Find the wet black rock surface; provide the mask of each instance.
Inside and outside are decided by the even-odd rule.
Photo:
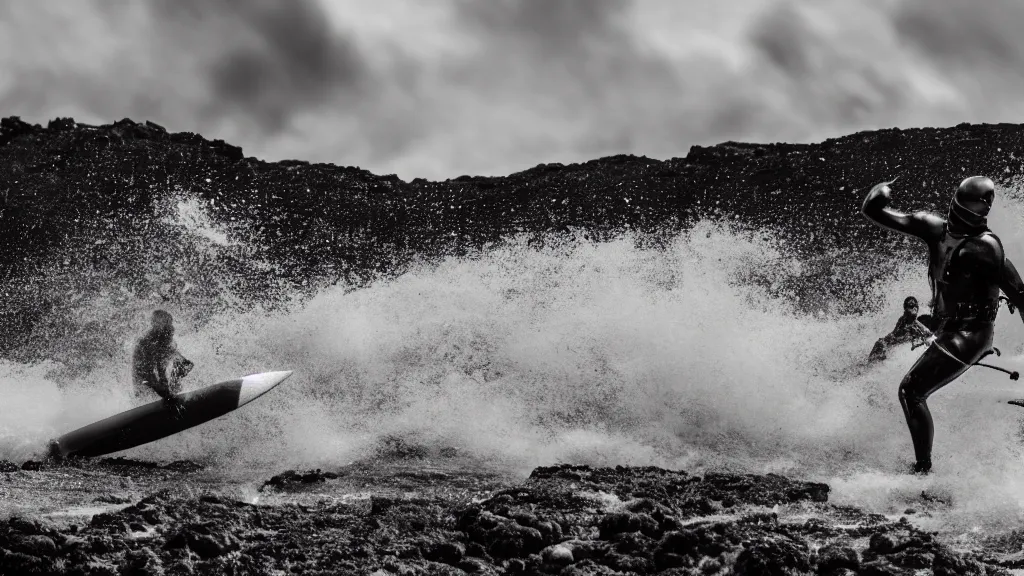
[[[254,504],[210,494],[191,496],[163,489],[113,511],[95,514],[85,524],[67,526],[15,516],[0,524],[0,574],[561,574],[783,575],[798,574],[913,574],[922,569],[937,574],[1009,574],[1010,560],[954,551],[902,518],[891,519],[829,504],[827,485],[791,480],[778,475],[695,475],[655,468],[559,466],[536,469],[526,481],[489,492],[485,498],[451,499],[432,491],[417,495],[373,494],[357,499],[326,498],[312,503]],[[279,484],[328,475],[320,471],[289,471],[277,476]]]
[[[319,469],[305,472],[300,472],[293,470],[289,470],[274,476],[262,485],[260,490],[289,488],[301,485],[319,483],[325,482],[326,480],[338,478],[338,474],[331,472],[325,472]]]

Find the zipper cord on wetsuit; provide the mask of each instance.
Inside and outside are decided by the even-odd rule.
[[[937,342],[937,338],[933,333],[930,337],[926,338],[924,343],[928,343],[934,346],[946,355],[963,365],[969,368],[974,365],[990,368],[1008,374],[1011,380],[1018,380],[1020,375],[1018,371],[1011,371],[1003,368],[988,364],[979,362],[972,364],[968,364],[957,357]],[[1005,300],[1012,315],[1015,311],[1012,303],[1004,296],[1000,296],[997,301],[1001,300]],[[983,358],[994,351],[998,357],[1001,353],[994,346],[991,350],[986,352],[982,357]],[[932,331],[922,324],[919,320],[915,319],[916,324],[931,333]]]
[[[919,344],[911,344],[911,349],[927,343],[939,348],[939,352],[960,363],[969,368],[973,366],[981,366],[1009,374],[1011,380],[1016,380],[1021,378],[1020,372],[1009,370],[981,362],[976,362],[972,365],[956,357],[937,341],[938,337],[932,331],[929,327],[922,324],[920,320],[914,318],[913,323],[919,326],[931,335]],[[1000,300],[1006,300],[1011,315],[1016,312],[1014,303],[1008,297],[1000,295],[996,300],[996,308]],[[982,359],[994,352],[996,356],[1001,356],[998,348],[992,345],[992,349],[981,356]]]
[[[1015,371],[1011,371],[1003,368],[980,362],[976,362],[973,364],[968,364],[954,355],[944,347],[937,342],[937,337],[933,335],[928,340],[929,343],[951,358],[968,368],[974,365],[990,368],[1008,374],[1011,380],[1019,380],[1019,372]],[[990,354],[992,352],[990,351],[984,355]]]

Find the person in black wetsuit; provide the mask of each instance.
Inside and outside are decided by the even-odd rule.
[[[137,399],[146,399],[154,393],[169,402],[179,415],[182,407],[174,396],[180,388],[180,380],[193,368],[193,363],[180,354],[174,341],[174,326],[171,314],[163,310],[157,310],[152,313],[150,330],[138,340],[133,353],[132,364],[134,394]]]
[[[930,326],[931,316],[927,315],[918,316],[919,306],[918,300],[912,296],[908,296],[904,301],[904,314],[898,319],[895,327],[890,333],[876,341],[869,355],[869,361],[875,362],[886,359],[888,349],[899,344],[925,339],[931,336]]]
[[[963,180],[953,195],[946,218],[924,211],[906,214],[887,208],[891,197],[890,181],[873,186],[863,203],[862,214],[880,226],[918,238],[926,243],[929,255],[928,277],[932,293],[933,327],[934,339],[902,380],[899,389],[899,397],[911,435],[916,456],[915,473],[928,473],[931,469],[931,454],[934,430],[931,415],[926,402],[930,395],[961,375],[973,364],[992,351],[994,323],[998,310],[1001,289],[1013,306],[1020,307],[1024,302],[1024,283],[1011,261],[1005,255],[1001,241],[987,226],[987,217],[995,198],[995,186],[991,178],[975,176]]]

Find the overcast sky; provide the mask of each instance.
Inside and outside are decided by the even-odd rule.
[[[247,154],[270,160],[291,158],[359,166],[375,172],[440,179],[467,174],[504,175],[544,162],[574,162],[622,152],[661,158],[685,156],[691,145],[726,141],[810,141],[880,127],[947,126],[965,122],[1024,122],[1024,2],[1009,0],[151,0],[0,0],[0,114],[43,124],[57,116],[71,116],[83,123],[107,123],[123,118],[155,121],[174,131],[193,131],[242,146]]]

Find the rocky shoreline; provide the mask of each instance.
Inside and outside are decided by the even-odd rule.
[[[370,492],[357,498],[321,498],[281,504],[251,503],[217,494],[195,494],[169,489],[158,490],[108,512],[97,513],[83,523],[58,523],[17,515],[0,523],[0,572],[7,574],[144,575],[171,574],[418,574],[601,574],[729,575],[734,574],[909,575],[925,569],[936,575],[993,575],[1024,566],[1017,541],[1011,536],[988,552],[955,551],[912,524],[913,510],[896,519],[828,503],[829,487],[822,483],[794,481],[778,475],[728,474],[694,475],[651,467],[596,468],[564,465],[536,468],[525,481],[490,487],[484,497],[457,491]],[[342,468],[336,471],[287,471],[263,483],[261,494],[295,495],[311,487],[342,480],[356,472]],[[185,475],[196,469],[185,463],[162,467],[112,459],[103,465],[114,474],[145,474],[143,469]],[[421,487],[439,481],[423,477]]]
[[[600,240],[628,230],[653,245],[704,218],[770,233],[805,263],[798,275],[778,287],[795,298],[809,292],[851,314],[879,305],[870,284],[894,270],[893,258],[924,256],[919,247],[878,234],[857,214],[866,185],[900,176],[899,205],[941,209],[958,179],[979,172],[1011,185],[1023,169],[1024,126],[1007,125],[871,132],[805,145],[724,143],[665,161],[621,155],[574,165],[544,165],[502,178],[464,176],[439,183],[377,175],[355,168],[292,162],[267,163],[244,155],[236,146],[129,120],[94,127],[59,118],[43,128],[6,117],[0,124],[0,241],[1,358],[21,362],[49,361],[86,372],[120,344],[108,335],[133,332],[143,309],[156,303],[191,312],[195,323],[227,306],[272,305],[336,282],[353,288],[421,260],[472,253],[523,234],[541,243],[551,234]],[[41,462],[0,463],[0,505],[31,495],[52,506],[63,497],[101,509],[78,521],[26,512],[0,521],[0,573],[9,574],[674,574],[941,574],[992,575],[1024,567],[1020,534],[1006,534],[974,553],[955,550],[913,524],[914,510],[894,518],[829,504],[829,486],[771,475],[691,474],[654,468],[538,467],[525,482],[414,465],[411,472],[395,474],[346,468],[284,472],[261,477],[257,497],[245,498],[194,479],[202,467],[188,462],[161,465],[114,459],[80,469]],[[183,201],[199,205],[225,238],[210,240],[175,219]]]

